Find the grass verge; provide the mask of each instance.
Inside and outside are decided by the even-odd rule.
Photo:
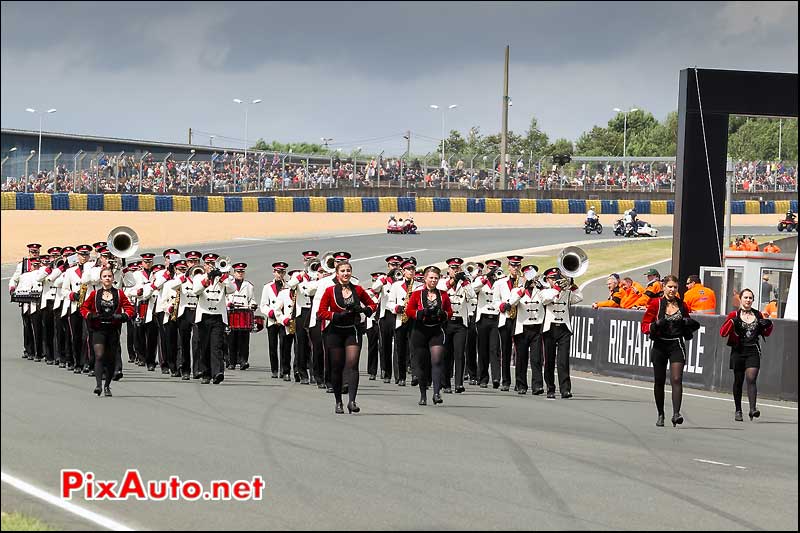
[[[582,247],[589,257],[589,267],[586,273],[575,280],[576,284],[580,285],[584,281],[615,272],[619,273],[645,265],[670,258],[672,249],[672,239],[662,239],[656,240],[639,239],[635,240],[629,240],[613,245],[589,245]],[[540,272],[556,265],[558,254],[554,254],[527,259],[522,263],[538,265]]]
[[[1,527],[2,531],[52,531],[54,530],[42,522],[35,518],[29,517],[19,513],[10,513],[2,512],[1,517],[2,525]]]

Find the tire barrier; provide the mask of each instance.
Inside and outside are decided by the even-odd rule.
[[[622,215],[626,209],[635,208],[640,215],[657,214],[674,214],[674,200],[598,200],[432,197],[268,197],[156,195],[59,193],[55,194],[2,192],[2,210],[70,210],[235,212],[315,212],[338,213],[379,212],[389,213],[426,212],[583,214],[593,205],[599,214]],[[784,214],[790,209],[797,213],[797,200],[739,200],[730,202],[732,214]]]
[[[575,369],[599,374],[650,381],[654,379],[652,365],[649,358],[650,342],[641,332],[642,311],[614,309],[593,309],[587,306],[575,306],[571,315],[572,337],[570,347],[570,366]],[[730,348],[726,345],[728,339],[719,336],[719,330],[726,317],[721,315],[692,315],[702,326],[686,345],[686,363],[684,369],[684,384],[710,391],[731,392],[734,372],[729,369]],[[797,321],[773,319],[774,327],[772,334],[761,342],[762,356],[758,383],[759,395],[789,401],[798,401],[798,359],[793,350],[785,350],[783,346],[797,346],[798,336]]]

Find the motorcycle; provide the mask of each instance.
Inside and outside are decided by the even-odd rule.
[[[584,228],[585,234],[590,234],[595,230],[597,234],[601,234],[603,230],[603,226],[599,221],[599,217],[594,219],[588,219],[585,221]]]
[[[625,235],[625,225],[623,219],[619,219],[615,222],[614,229],[614,234],[618,236],[622,236]]]
[[[786,232],[797,231],[797,220],[783,219],[778,223],[777,228],[779,232],[788,231]]]

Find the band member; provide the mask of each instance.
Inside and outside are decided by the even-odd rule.
[[[150,278],[153,267],[154,253],[142,253],[138,270],[134,273],[135,286],[129,290],[128,294],[134,296],[136,307],[135,329],[137,360],[137,366],[146,366],[149,371],[154,371],[157,346],[157,327],[152,318],[153,310],[150,304],[150,290],[147,289],[151,282]],[[146,289],[149,294],[145,295]]]
[[[273,305],[279,293],[284,287],[284,280],[288,263],[281,261],[272,264],[273,272],[273,281],[264,285],[262,292],[259,306],[261,311],[267,318],[267,326],[268,346],[272,378],[278,378],[279,368],[278,350],[280,330],[282,326],[278,323]]]
[[[292,346],[296,336],[297,326],[298,328],[296,311],[298,286],[292,288],[287,285],[277,293],[277,296],[272,301],[271,307],[272,315],[278,325],[280,336],[280,375],[284,381],[291,382],[291,362]],[[289,272],[290,278],[303,273],[303,270],[293,270]],[[275,365],[272,369],[279,368]]]
[[[759,336],[765,338],[771,334],[773,327],[772,321],[752,306],[754,298],[754,294],[750,289],[746,288],[740,292],[740,308],[728,314],[720,330],[720,335],[728,338],[727,344],[731,347],[730,367],[734,372],[733,392],[735,407],[735,421],[743,421],[741,402],[744,381],[747,380],[749,407],[749,420],[760,417],[760,411],[756,408],[757,396],[757,379],[760,367],[761,351],[759,344]]]
[[[542,374],[542,325],[544,320],[545,312],[542,302],[540,286],[535,278],[527,279],[528,274],[534,274],[539,268],[534,265],[527,265],[521,270],[525,279],[524,286],[512,289],[509,304],[518,306],[514,334],[514,341],[517,355],[515,367],[516,373],[516,390],[518,394],[523,395],[527,393],[528,387],[527,375],[529,358],[532,366],[532,395],[539,395],[544,392]]]
[[[166,358],[161,346],[161,343],[164,338],[159,329],[159,312],[161,312],[159,303],[161,290],[159,286],[155,284],[157,280],[163,279],[162,277],[166,267],[160,263],[152,266],[147,282],[142,288],[143,293],[139,296],[147,301],[147,312],[144,319],[146,328],[151,328],[152,333],[148,332],[153,338],[152,353],[147,353],[148,361],[148,371],[154,371],[156,364],[156,354],[158,357],[158,364],[163,374],[169,373],[169,369]]]
[[[496,301],[499,297],[499,289],[496,277],[496,270],[502,265],[498,259],[486,260],[487,274],[478,277],[473,281],[472,286],[478,297],[478,306],[476,312],[477,342],[478,356],[478,385],[482,388],[487,388],[489,379],[489,369],[491,365],[491,375],[494,389],[500,388],[500,365],[498,359],[498,353],[500,340],[498,331],[499,311]]]
[[[414,346],[415,361],[417,365],[417,376],[419,380],[420,396],[419,405],[427,405],[426,393],[429,381],[433,382],[433,401],[435,405],[443,403],[440,393],[442,376],[442,367],[445,356],[445,325],[454,314],[447,291],[436,289],[440,275],[439,267],[429,266],[424,271],[424,286],[412,293],[406,305],[406,314],[414,320],[411,342]]]
[[[60,248],[49,248],[48,254],[41,256],[41,266],[37,273],[37,277],[42,286],[42,293],[40,305],[40,313],[42,333],[42,351],[46,365],[53,365],[55,361],[55,314],[53,305],[58,291],[53,282],[62,274],[60,269],[53,271],[52,262],[52,254],[60,253]]]
[[[293,293],[296,300],[294,311],[296,315],[294,345],[295,343],[295,381],[304,384],[309,384],[308,360],[312,355],[312,341],[310,335],[310,325],[312,321],[312,296],[308,291],[299,288],[301,284],[305,285],[316,278],[316,273],[300,271],[289,279],[288,286],[293,289],[298,289]],[[304,264],[317,257],[320,253],[314,249],[302,252]],[[312,360],[312,369],[314,368]]]
[[[583,298],[582,292],[571,280],[563,277],[557,268],[550,268],[543,273],[549,287],[542,290],[541,295],[541,302],[545,308],[545,316],[542,329],[544,341],[545,357],[545,368],[544,377],[547,388],[547,399],[555,399],[555,377],[554,372],[557,366],[559,378],[559,390],[563,399],[572,398],[569,364],[570,341],[572,336],[569,306],[581,302]]]
[[[654,371],[654,395],[658,413],[657,426],[664,427],[664,393],[667,365],[669,364],[671,378],[673,411],[672,422],[674,426],[684,423],[680,410],[682,399],[682,384],[683,370],[686,359],[685,340],[692,339],[692,333],[701,327],[695,320],[691,319],[684,303],[677,297],[678,287],[677,276],[669,275],[664,278],[663,297],[651,299],[643,318],[641,328],[642,332],[650,337],[652,341],[650,356]]]
[[[229,360],[232,370],[238,363],[241,370],[249,369],[250,334],[252,330],[252,325],[253,312],[259,307],[254,297],[254,285],[245,278],[247,263],[236,263],[231,266],[234,272],[233,279],[233,285],[235,290],[227,295],[227,302],[231,331],[228,337]],[[248,315],[251,319],[238,324],[231,320],[238,312]]]
[[[388,308],[391,287],[395,280],[390,276],[401,267],[402,257],[398,255],[393,255],[386,258],[387,266],[387,274],[378,278],[371,287],[379,297],[379,305],[377,313],[380,331],[381,361],[382,377],[385,383],[390,383],[392,375],[392,366],[393,344],[396,316],[393,309]]]
[[[178,377],[177,360],[178,341],[177,336],[177,325],[175,321],[170,321],[166,311],[175,294],[175,288],[180,284],[174,283],[174,262],[180,259],[180,253],[177,249],[171,248],[163,251],[163,256],[165,263],[163,269],[153,276],[152,283],[152,289],[156,293],[154,320],[157,324],[159,340],[158,346],[160,363],[162,374],[169,374],[173,377]],[[173,282],[168,284],[169,280]]]
[[[394,318],[394,356],[393,367],[396,372],[395,381],[398,386],[406,386],[407,369],[409,356],[409,338],[413,319],[406,314],[406,305],[409,297],[415,288],[415,263],[408,259],[401,264],[403,279],[392,284],[386,309],[392,310]]]
[[[466,373],[469,379],[470,385],[478,385],[477,376],[477,337],[476,316],[478,304],[478,297],[473,288],[472,292],[475,296],[468,298],[469,316],[466,345],[465,366]],[[476,263],[476,268],[472,276],[476,278],[481,275],[484,267],[483,263]]]
[[[38,362],[42,360],[43,354],[41,305],[42,283],[44,271],[41,267],[40,258],[29,259],[28,266],[30,270],[20,275],[17,289],[18,293],[26,293],[36,297],[21,304],[23,316],[28,325],[24,338],[25,350],[28,354],[28,359]]]
[[[508,275],[498,285],[498,291],[496,295],[499,299],[498,308],[498,329],[500,337],[501,368],[502,382],[501,391],[509,391],[511,380],[510,363],[514,349],[513,338],[516,327],[515,321],[517,311],[516,306],[510,303],[512,289],[521,287],[524,283],[520,275],[521,262],[525,257],[517,255],[507,257],[508,263]]]
[[[170,322],[175,315],[175,326],[177,337],[177,373],[184,381],[189,380],[192,372],[192,357],[196,358],[197,354],[194,348],[196,337],[193,332],[197,302],[197,297],[193,291],[193,283],[188,274],[188,260],[179,260],[174,263],[174,278],[164,285],[176,285],[170,287],[172,294],[170,294],[171,301],[166,312],[166,317]],[[178,291],[180,292],[180,299],[178,303],[177,312],[174,307]],[[170,329],[165,324],[165,329]]]
[[[368,346],[368,356],[367,369],[370,380],[377,380],[378,362],[380,350],[380,330],[378,320],[373,316],[368,316],[366,322]],[[367,287],[366,291],[376,304],[379,305],[380,297],[371,287]],[[373,285],[384,274],[380,272],[371,273]]]
[[[95,355],[95,369],[96,387],[93,392],[99,397],[101,390],[102,381],[105,376],[104,396],[111,397],[110,384],[114,376],[117,354],[120,350],[120,340],[121,324],[134,317],[134,309],[122,289],[113,287],[114,279],[114,274],[112,269],[105,267],[101,273],[101,288],[90,293],[82,305],[80,311],[92,333],[93,351]]]
[[[41,244],[37,243],[31,243],[27,245],[28,253],[28,257],[17,263],[15,270],[9,282],[9,293],[13,296],[19,283],[21,275],[32,270],[30,262],[33,258],[37,260],[40,254]],[[30,316],[25,313],[22,306],[20,306],[23,328],[23,359],[32,359],[36,356],[27,352],[28,347],[33,334],[32,325],[30,321]]]
[[[447,259],[448,269],[448,278],[439,279],[438,289],[446,292],[450,300],[453,312],[445,327],[446,348],[443,375],[443,389],[445,393],[451,393],[451,377],[455,376],[455,393],[462,393],[466,390],[463,385],[464,376],[465,350],[468,332],[469,314],[469,302],[475,295],[467,276],[461,269],[464,261],[458,257]],[[453,367],[455,367],[455,372],[453,375]]]
[[[336,403],[335,414],[343,414],[342,395],[343,374],[347,375],[349,392],[348,413],[358,413],[360,409],[356,402],[359,379],[359,363],[364,325],[360,315],[368,317],[374,313],[377,305],[360,285],[352,283],[352,267],[347,259],[342,259],[336,267],[336,276],[334,285],[327,287],[324,291],[316,317],[321,323],[329,356],[331,368],[330,374]]]
[[[193,285],[191,277],[187,274],[186,281],[184,285],[187,306],[186,313],[186,322],[191,323],[191,329],[186,325],[181,338],[181,362],[182,374],[189,374],[184,371],[184,367],[190,370],[194,378],[198,380],[201,376],[198,370],[199,360],[198,338],[199,340],[198,327],[195,320],[197,297],[193,292]],[[185,255],[187,263],[187,272],[190,272],[200,265],[202,254],[200,251],[193,250],[186,253]],[[190,343],[185,337],[191,337],[191,359],[188,351],[184,352],[183,345]]]
[[[310,323],[309,326],[312,330],[316,326],[320,326],[319,330],[322,332],[317,313],[326,289],[336,284],[336,276],[325,272],[323,268],[319,270],[317,279],[306,283],[305,285],[301,286],[301,291],[306,291],[307,295],[313,295]],[[334,389],[331,380],[331,366],[330,359],[327,349],[327,342],[323,342],[325,347],[322,351],[323,355],[324,381],[327,385],[327,392],[333,393]],[[334,252],[334,266],[350,260],[351,254],[345,251]],[[351,272],[350,281],[353,285],[359,285],[359,281]],[[342,391],[346,393],[348,387],[346,383],[342,386]]]
[[[193,280],[193,292],[198,296],[198,300],[195,320],[198,325],[199,341],[198,347],[202,358],[198,369],[203,376],[202,383],[209,384],[213,375],[213,383],[218,384],[224,380],[224,363],[223,354],[224,334],[227,323],[227,316],[225,302],[225,295],[235,290],[229,277],[216,268],[215,263],[219,256],[215,254],[207,254],[203,256],[205,274],[197,274]]]
[[[135,329],[133,320],[125,322],[126,340],[126,346],[128,357],[128,362],[135,364],[137,359],[135,345]],[[124,267],[121,272],[124,280],[128,274],[138,270],[138,263],[134,262]],[[123,289],[131,304],[136,308],[135,296],[132,296],[129,291],[131,287],[123,285]]]
[[[74,373],[89,372],[88,364],[89,336],[88,328],[83,317],[80,312],[80,307],[85,299],[88,286],[83,286],[82,281],[85,269],[91,268],[89,258],[92,247],[84,244],[76,247],[77,259],[77,264],[64,273],[65,277],[62,288],[68,301],[65,303],[69,317],[70,335],[72,349],[74,360]]]
[[[56,306],[55,306],[57,318],[56,341],[59,346],[59,355],[60,359],[59,368],[63,368],[71,371],[74,369],[75,361],[72,344],[70,322],[70,301],[68,297],[70,291],[69,288],[70,283],[66,276],[66,271],[71,268],[70,261],[77,261],[76,249],[71,246],[67,246],[62,249],[62,256],[67,260],[60,264],[58,268],[62,273],[53,281],[57,288]]]

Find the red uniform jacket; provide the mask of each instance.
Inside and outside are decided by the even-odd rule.
[[[724,337],[728,337],[727,345],[733,347],[739,345],[740,339],[735,331],[734,320],[737,317],[739,310],[730,312],[727,316],[726,320],[720,328],[720,335]],[[770,335],[774,326],[770,320],[770,325],[760,333],[764,338]],[[764,318],[763,314],[756,309],[752,309],[756,317],[756,320],[760,320]]]
[[[417,317],[417,312],[423,310],[423,304],[421,297],[423,289],[419,289],[411,294],[406,306],[406,314],[409,318],[416,319]],[[446,312],[448,321],[454,315],[450,299],[446,291],[435,289],[439,294],[441,298],[441,308]]]
[[[114,314],[126,314],[129,319],[133,319],[135,311],[133,306],[129,300],[121,289],[115,289],[118,294],[118,304]],[[97,314],[96,303],[97,291],[92,291],[86,298],[80,309],[81,314],[85,319],[91,314]],[[92,321],[89,326],[95,329],[101,325],[96,321]],[[116,326],[120,325],[122,322],[117,321],[112,324]]]
[[[341,308],[337,302],[335,296],[336,285],[327,287],[321,299],[319,308],[317,312],[317,318],[321,323],[321,329],[325,330],[333,317],[333,313],[346,311],[346,309]],[[356,297],[362,304],[371,308],[374,314],[377,307],[376,303],[360,285],[353,285]]]
[[[662,297],[663,298],[651,298],[647,306],[641,325],[641,332],[647,335],[650,335],[650,328],[652,323],[663,317],[666,306],[666,299]],[[678,302],[683,318],[687,318],[690,316],[685,304],[682,300],[678,300]],[[664,303],[663,309],[661,306],[663,301]]]

